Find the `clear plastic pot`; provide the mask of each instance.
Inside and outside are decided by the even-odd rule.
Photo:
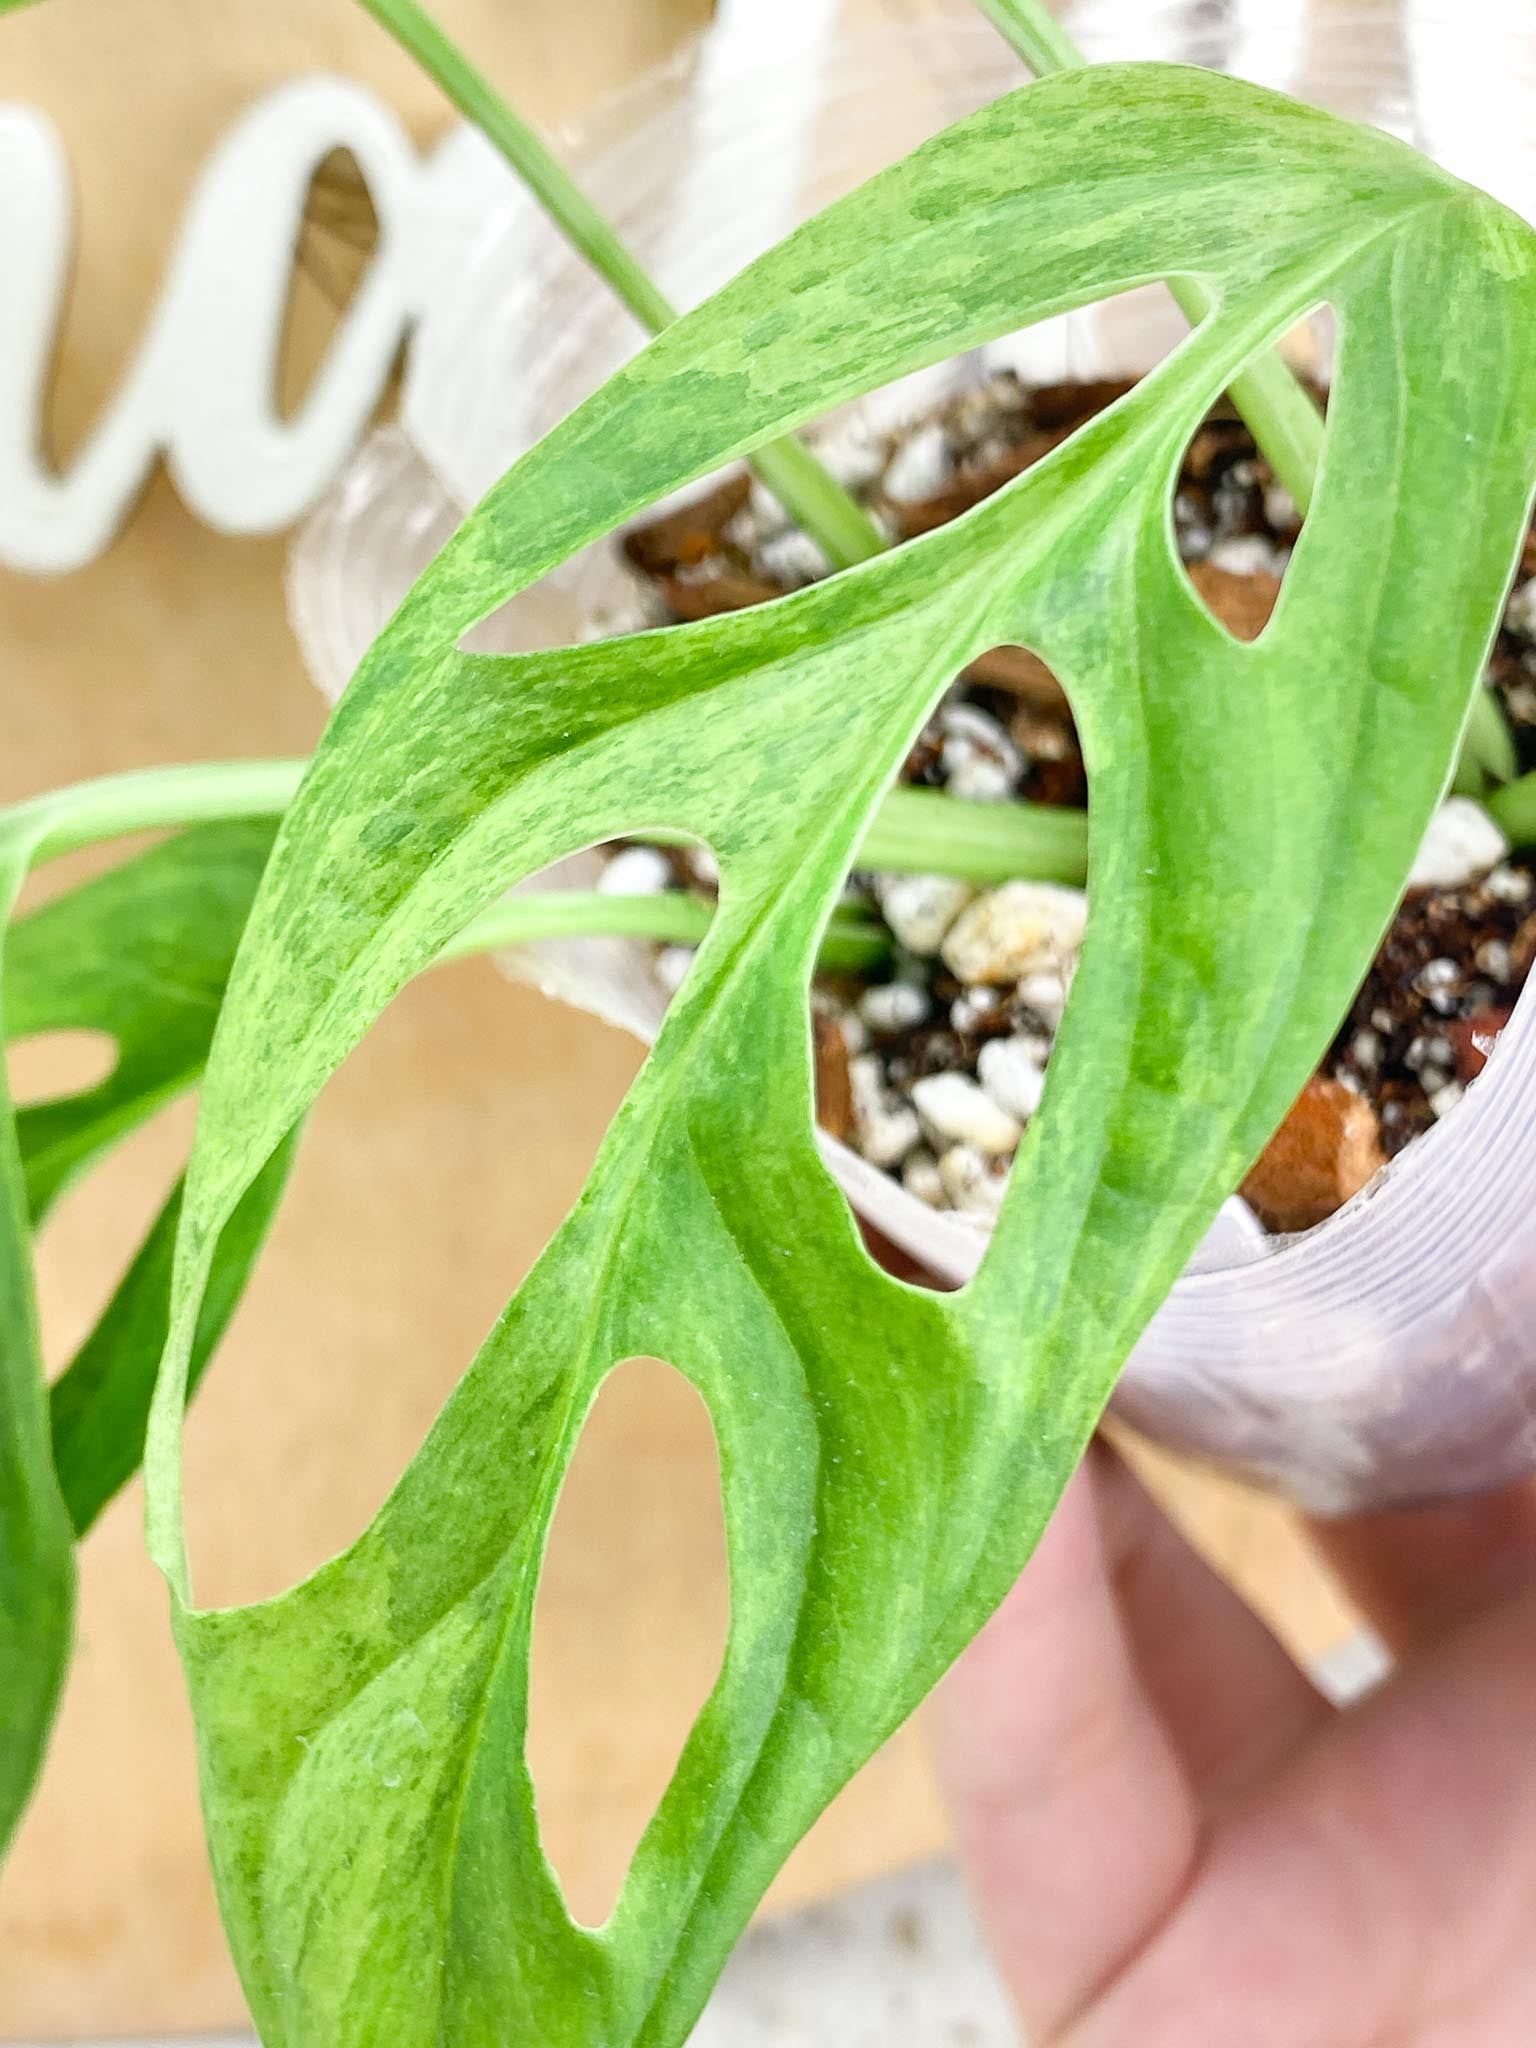
[[[1120,1415],[1151,1436],[1259,1476],[1310,1508],[1329,1511],[1492,1487],[1536,1468],[1536,994],[1527,993],[1487,1070],[1459,1106],[1336,1217],[1302,1237],[1271,1241],[1234,1201],[1136,1348],[1115,1400]],[[1020,82],[1013,57],[975,13],[911,3],[787,31],[744,7],[680,60],[613,106],[573,152],[585,184],[680,303],[694,302],[802,218],[942,125]],[[297,546],[290,580],[295,622],[319,681],[335,695],[413,575],[507,465],[640,344],[639,332],[530,204],[516,197],[488,225],[451,303],[437,308],[412,357],[401,424],[376,436]],[[1281,0],[1217,10],[1102,0],[1070,17],[1090,56],[1164,57],[1227,68],[1401,133],[1527,212],[1536,189],[1536,39],[1441,9],[1308,7]],[[1141,293],[1014,338],[867,400],[881,419],[913,413],[1001,362],[1037,377],[1133,373],[1160,355],[1177,332],[1161,297]],[[646,949],[613,940],[530,948],[510,968],[649,1040],[666,1007]],[[988,1231],[977,1219],[929,1210],[845,1147],[824,1137],[823,1152],[858,1211],[942,1276],[961,1281],[976,1268]],[[610,545],[578,557],[483,630],[487,645],[553,645],[592,633],[627,609],[626,573]],[[527,886],[590,885],[597,856],[587,854]]]

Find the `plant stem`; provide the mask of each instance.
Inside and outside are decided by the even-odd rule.
[[[292,801],[308,764],[300,759],[181,764],[123,773],[65,787],[0,813],[0,820],[26,827],[37,820],[42,829],[32,840],[34,864],[104,841],[141,831],[183,827],[204,823],[280,816]]]
[[[1087,58],[1044,5],[1029,4],[1029,0],[974,0],[979,9],[1038,77],[1087,66]]]
[[[887,794],[860,848],[857,866],[879,871],[943,873],[985,888],[1021,877],[1081,886],[1087,875],[1089,821],[1087,812],[1015,802],[986,803],[955,798],[935,790],[898,786]]]
[[[457,108],[502,155],[564,235],[651,334],[657,333],[677,319],[676,309],[531,126],[521,118],[415,0],[360,0],[360,4],[401,44]],[[845,567],[883,552],[887,543],[867,513],[799,441],[788,439],[760,449],[752,460],[757,473],[836,566]]]
[[[438,956],[440,962],[555,938],[588,937],[641,938],[661,943],[698,944],[706,935],[714,912],[708,902],[681,889],[631,896],[564,889],[508,896],[465,928]],[[890,934],[880,923],[839,910],[833,915],[820,952],[822,966],[853,971],[876,963],[891,951]]]
[[[1512,734],[1495,698],[1486,687],[1480,686],[1474,695],[1456,778],[1457,793],[1481,797],[1490,782],[1496,786],[1510,782],[1518,772],[1518,759]]]
[[[1528,773],[1496,790],[1483,799],[1486,808],[1513,845],[1525,847],[1536,845],[1536,773]]]
[[[985,803],[953,797],[939,791],[898,787],[886,794],[859,850],[856,866],[883,871],[944,873],[985,887],[1020,877],[1081,884],[1087,873],[1088,819],[1084,812],[1020,803]],[[17,827],[32,845],[34,863],[135,832],[221,821],[280,817],[292,801],[308,764],[300,759],[187,764],[125,773],[65,788],[0,813],[0,828]],[[604,896],[601,901],[621,905],[648,900]],[[620,909],[620,920],[639,913]]]

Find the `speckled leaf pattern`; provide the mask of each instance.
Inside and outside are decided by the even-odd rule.
[[[149,1448],[152,1544],[169,1575],[198,1722],[213,1857],[234,1948],[267,2048],[677,2048],[729,1949],[788,1848],[968,1641],[1027,1558],[1139,1330],[1316,1060],[1383,926],[1448,769],[1509,575],[1536,465],[1536,241],[1516,220],[1389,140],[1223,78],[1150,65],[1079,72],[1034,85],[964,122],[797,233],[647,350],[510,472],[412,593],[345,696],[274,850],[216,1033],[182,1220],[172,1332]],[[698,834],[721,859],[720,914],[577,1204],[496,1326],[385,1507],[353,1546],[281,1599],[199,1613],[184,1560],[177,1482],[183,1373],[218,1232],[284,1136],[395,993],[496,892],[575,847],[648,826]],[[1011,639],[1036,648],[1070,687],[1093,779],[1092,924],[1068,1019],[983,1272],[956,1297],[918,1294],[875,1270],[814,1148],[806,984],[818,937],[873,808],[936,697],[968,658]],[[1058,310],[1175,272],[1206,280],[1219,308],[1156,374],[1001,494],[923,541],[756,611],[628,641],[505,660],[457,651],[477,619],[665,492],[877,384]],[[530,1613],[559,1480],[605,1373],[633,1354],[666,1358],[699,1388],[719,1434],[733,1605],[722,1671],[604,1929],[574,1926],[542,1854],[524,1753]],[[1183,445],[1235,371],[1323,299],[1339,309],[1343,337],[1323,481],[1271,628],[1252,646],[1230,640],[1191,593],[1172,547],[1169,500]]]

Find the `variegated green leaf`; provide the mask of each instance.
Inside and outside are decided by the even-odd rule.
[[[675,2048],[788,1847],[970,1638],[1028,1556],[1139,1330],[1316,1060],[1382,928],[1449,767],[1502,598],[1536,469],[1536,241],[1516,220],[1391,141],[1226,79],[1164,67],[1117,67],[1047,80],[964,122],[808,226],[659,340],[511,472],[412,594],[349,690],[277,843],[217,1032],[182,1222],[175,1315],[151,1444],[152,1542],[169,1575],[199,1723],[211,1843],[231,1938],[267,2048]],[[496,891],[578,845],[651,826],[697,833],[721,858],[720,914],[580,1201],[508,1308],[385,1508],[351,1548],[280,1600],[201,1613],[182,1556],[177,1470],[184,1373],[218,1234],[279,1143],[392,996]],[[919,1295],[874,1270],[813,1147],[805,988],[819,933],[880,794],[950,675],[1000,640],[1038,649],[1072,693],[1093,778],[1092,929],[1046,1090],[980,1278],[953,1298]],[[478,618],[657,496],[870,386],[1042,316],[1171,273],[1202,279],[1217,309],[1154,376],[999,496],[935,535],[760,611],[622,643],[500,661],[457,651]],[[699,1387],[720,1437],[733,1601],[725,1664],[605,1929],[573,1926],[541,1851],[524,1749],[530,1624],[542,1550],[561,1478],[603,1376],[632,1353],[664,1356]],[[1189,590],[1172,545],[1168,501],[1184,444],[1239,368],[1324,298],[1338,307],[1343,338],[1323,478],[1272,626],[1256,644],[1234,643]]]

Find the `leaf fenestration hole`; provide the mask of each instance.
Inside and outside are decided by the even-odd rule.
[[[18,1107],[65,1099],[88,1092],[108,1080],[118,1064],[119,1050],[116,1039],[108,1032],[86,1029],[68,1029],[41,1033],[17,1041],[7,1048],[7,1066],[12,1100]]]
[[[275,1596],[356,1539],[386,1498],[517,1283],[577,1197],[603,1133],[639,1062],[633,1041],[507,980],[478,958],[424,973],[399,996],[329,1082],[310,1115],[296,1169],[266,1250],[213,1368],[190,1409],[186,1445],[188,1537],[199,1598],[221,1606]]]
[[[310,185],[297,244],[282,328],[276,406],[284,421],[297,417],[317,370],[353,302],[380,240],[380,223],[365,176],[353,152],[338,147],[317,165]]]
[[[543,1566],[533,1627],[527,1756],[537,1793],[542,1843],[575,1919],[596,1926],[609,1916],[642,1833],[664,1792],[691,1727],[719,1675],[728,1627],[729,1599],[718,1455],[708,1410],[691,1384],[667,1364],[632,1359],[607,1376],[566,1474]]]
[[[1231,399],[1224,395],[1192,436],[1175,490],[1172,511],[1173,536],[1186,576],[1201,604],[1220,626],[1241,642],[1257,640],[1273,613],[1306,517]],[[1279,352],[1311,395],[1322,403],[1332,360],[1333,317],[1326,306],[1289,334]]]

